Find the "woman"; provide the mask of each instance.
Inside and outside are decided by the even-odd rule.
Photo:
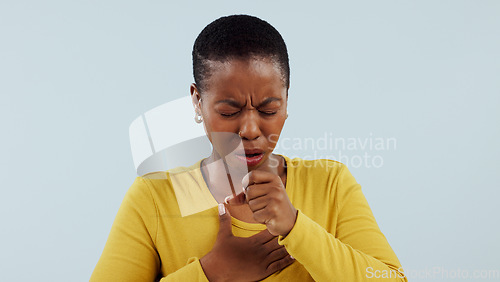
[[[406,281],[397,257],[379,229],[361,189],[344,164],[331,160],[305,160],[273,154],[273,150],[286,120],[289,83],[289,64],[286,46],[280,34],[268,23],[252,16],[236,15],[220,18],[207,26],[196,39],[193,50],[194,83],[190,87],[197,122],[203,124],[213,148],[212,154],[190,167],[152,173],[136,178],[124,199],[114,223],[102,255],[91,277],[91,281],[258,281],[360,281],[384,278],[394,281]]]

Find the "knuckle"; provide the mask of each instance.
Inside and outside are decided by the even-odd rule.
[[[271,187],[272,191],[275,192],[279,192],[280,190],[280,188],[277,184],[273,183],[273,185]]]
[[[279,208],[277,204],[275,204],[274,205],[275,201],[272,206],[271,204],[269,208],[269,213],[273,216],[277,215],[278,213],[279,215]]]
[[[271,198],[270,201],[273,205],[272,205],[273,207],[280,202],[279,200],[279,196],[275,196]]]
[[[263,213],[254,213],[254,216],[253,216],[255,220],[259,222],[263,222],[264,218],[262,214]]]
[[[289,255],[289,254],[285,247],[283,245],[283,247],[280,251],[280,255],[283,257]]]

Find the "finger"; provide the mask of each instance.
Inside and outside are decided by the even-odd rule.
[[[272,235],[267,229],[264,230],[256,234],[249,237],[250,238],[263,245],[265,244],[274,238],[278,238],[277,237]]]
[[[268,264],[268,266],[274,262],[278,261],[285,258],[286,256],[290,256],[286,249],[286,248],[282,247],[284,248],[280,248],[273,251],[266,257],[266,260]]]
[[[260,223],[265,224],[272,224],[274,221],[271,215],[270,214],[269,209],[272,207],[268,207],[265,209],[263,209],[253,212],[253,216],[254,220]]]
[[[242,180],[243,187],[247,187],[250,185],[257,183],[265,183],[273,181],[278,175],[267,171],[253,170],[244,176]]]
[[[274,186],[272,186],[268,183],[263,183],[261,184],[253,184],[247,187],[244,190],[246,197],[247,201],[261,197],[262,197],[270,193],[274,188]]]
[[[285,248],[285,246],[278,243],[278,237],[274,237],[274,238],[263,245],[263,248],[270,253],[278,249]]]
[[[228,211],[223,203],[222,203],[218,205],[219,217],[220,226],[219,227],[218,237],[226,237],[233,236],[232,232],[231,221],[231,217]]]
[[[258,197],[250,200],[248,200],[248,204],[253,213],[260,210],[266,207],[268,203],[268,199],[265,197]]]
[[[289,255],[288,255],[283,258],[273,262],[272,263],[268,265],[267,269],[268,273],[272,273],[271,274],[281,270],[287,267],[292,264],[295,260]]]

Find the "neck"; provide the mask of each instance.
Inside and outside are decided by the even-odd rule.
[[[242,189],[242,179],[249,171],[246,169],[253,170],[259,170],[268,171],[279,176],[285,185],[286,177],[286,171],[284,158],[274,154],[270,154],[262,164],[255,168],[250,168],[244,169],[228,166],[216,151],[212,151],[212,154],[201,162],[201,168],[203,176],[207,185],[215,199],[219,202],[223,202],[225,197],[234,193],[237,194],[241,193]]]

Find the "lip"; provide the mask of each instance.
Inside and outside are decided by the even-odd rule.
[[[258,154],[262,154],[263,152],[263,150],[259,149],[246,149],[244,150],[246,155]]]
[[[264,154],[263,150],[257,149],[245,149],[245,155],[237,154],[236,155],[237,159],[241,161],[246,163],[249,167],[255,166],[261,162],[263,158]]]

